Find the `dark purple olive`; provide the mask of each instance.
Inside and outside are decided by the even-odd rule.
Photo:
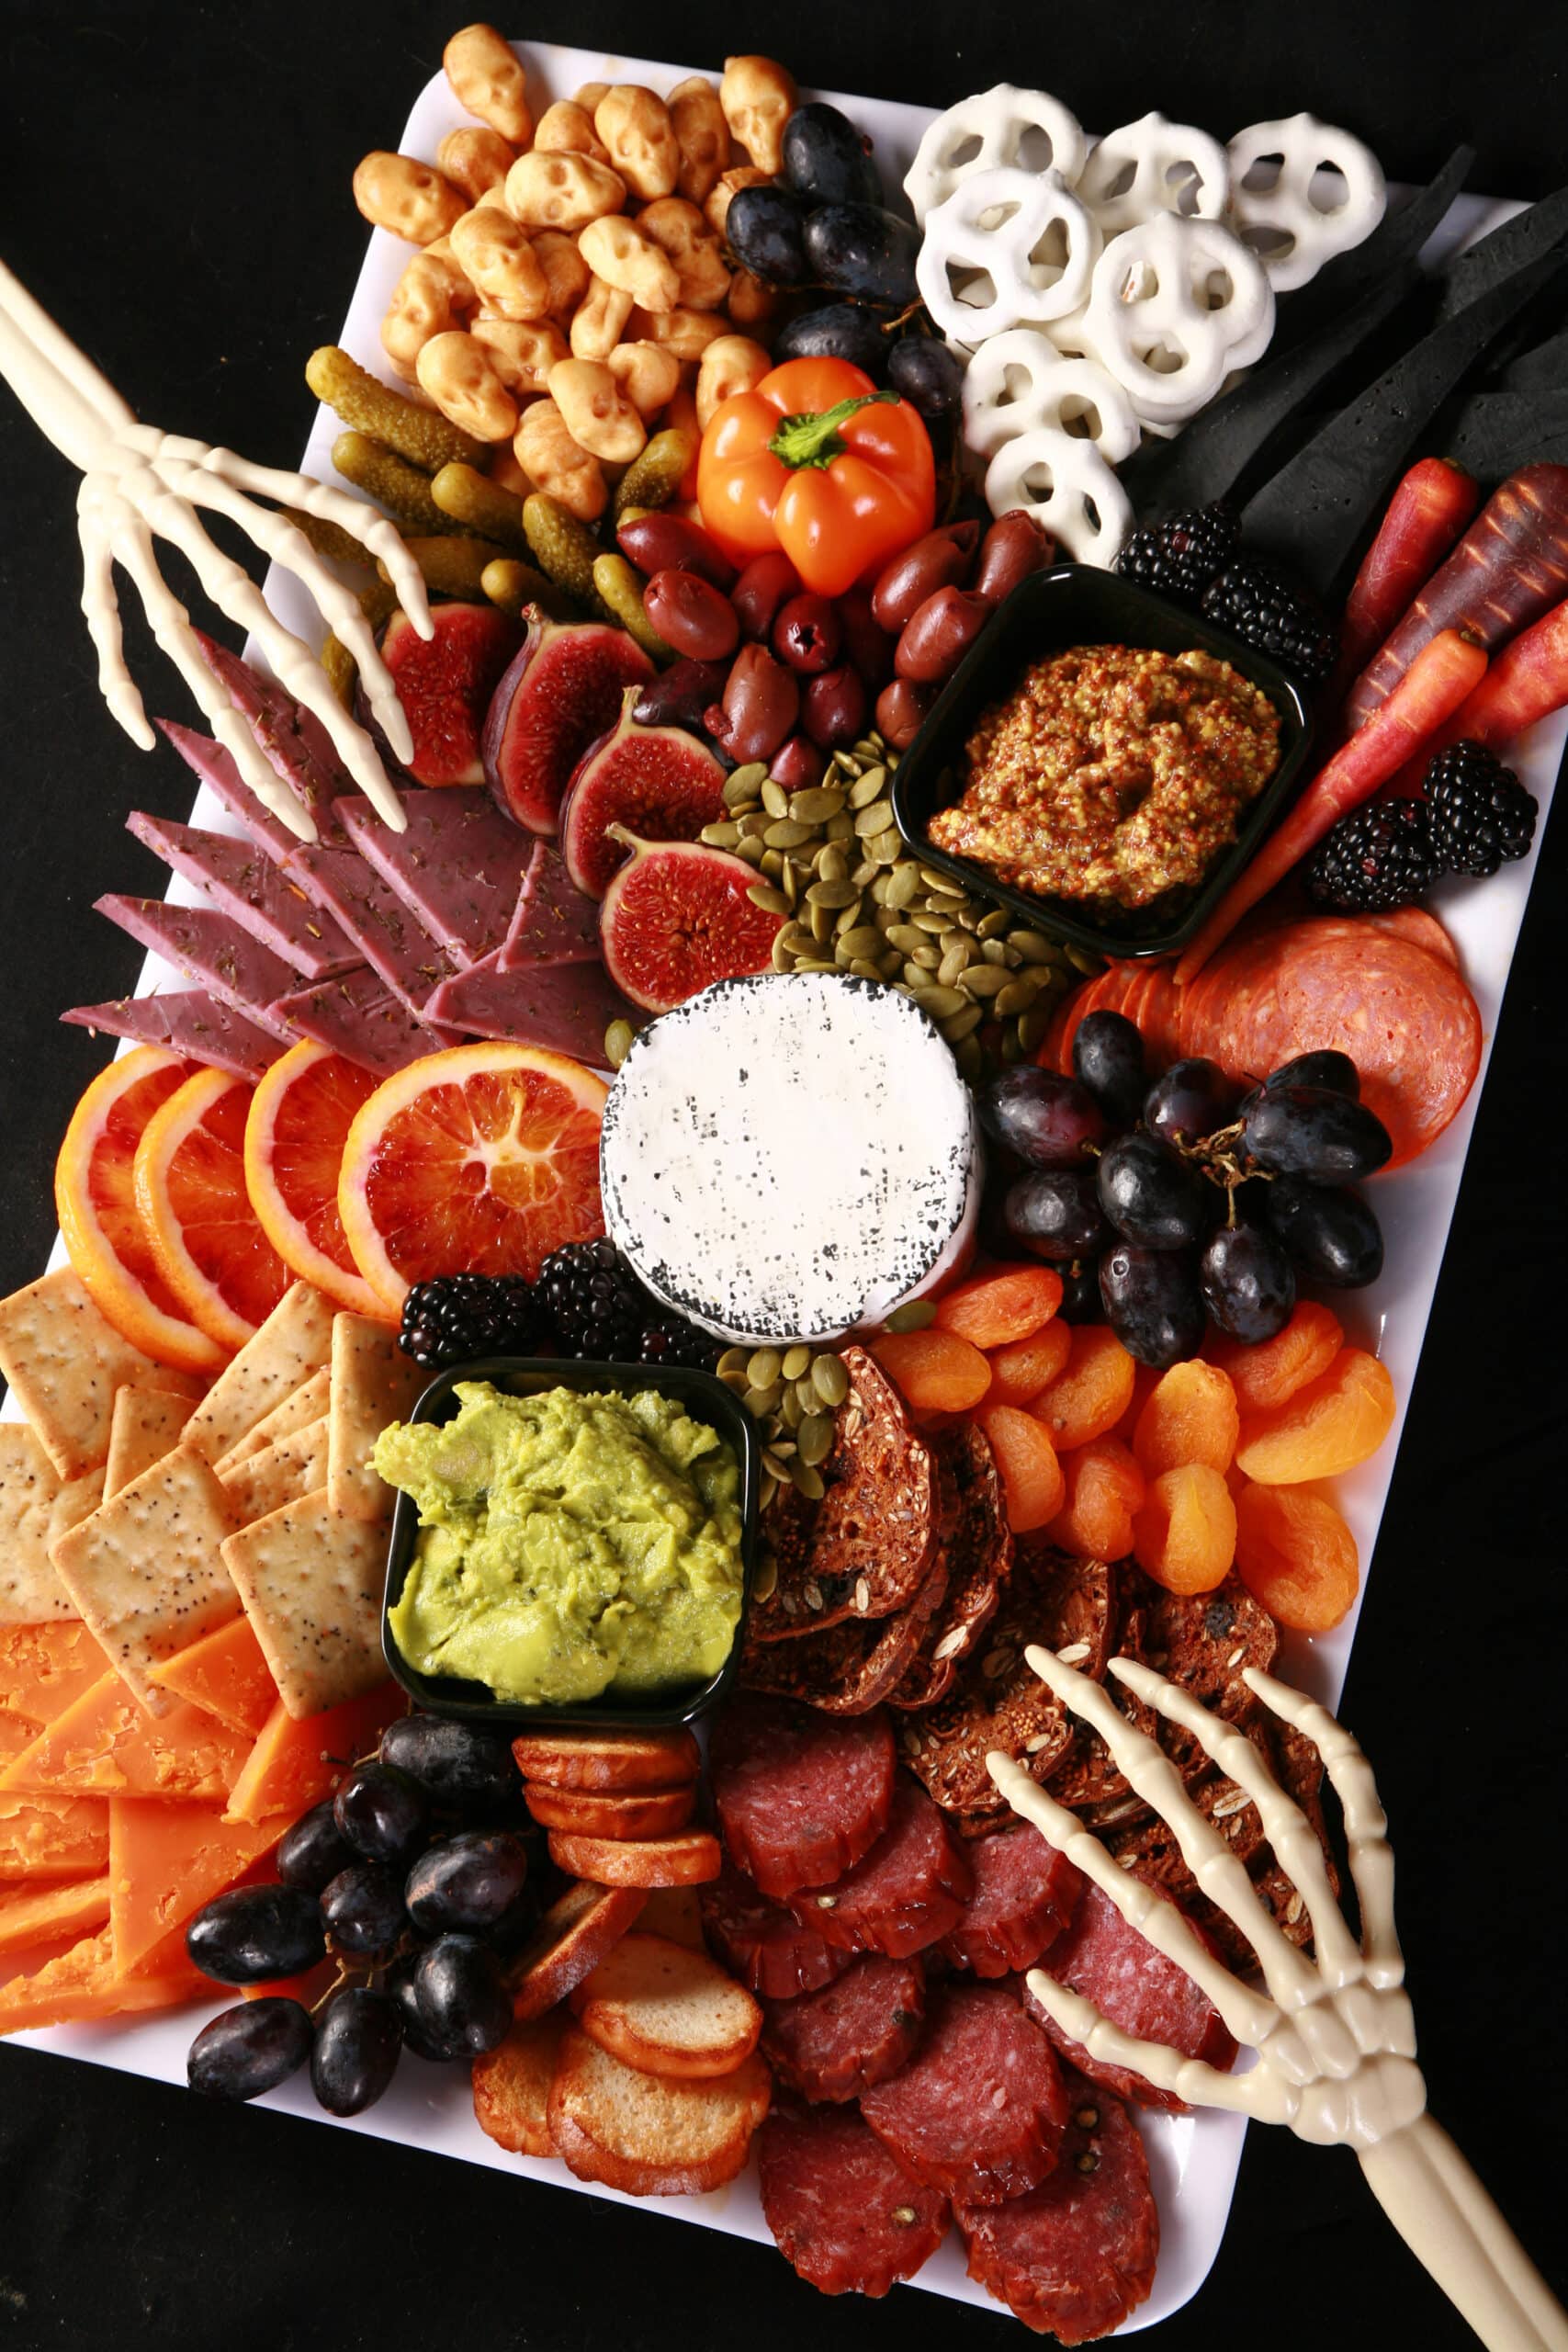
[[[897,638],[924,602],[943,586],[962,586],[973,567],[979,537],[978,522],[968,520],[934,529],[893,558],[879,575],[872,592],[872,613],[881,628]]]
[[[777,615],[771,635],[773,652],[791,668],[804,674],[818,674],[831,668],[838,660],[844,632],[833,604],[819,594],[803,594],[788,600]]]
[[[1055,555],[1054,541],[1035,518],[1021,509],[1011,510],[991,525],[983,542],[972,586],[973,592],[989,605],[998,605],[1024,577],[1051,566]]]
[[[845,663],[808,679],[801,698],[800,722],[808,738],[825,752],[850,746],[863,734],[870,708],[864,683],[852,665]]]
[[[952,585],[938,589],[919,606],[904,628],[896,649],[895,662],[898,675],[918,684],[938,684],[949,676],[988,622],[991,608],[978,596]]]
[[[894,676],[895,639],[875,621],[868,592],[857,586],[837,599],[836,609],[841,628],[845,655],[863,678],[870,694],[876,696]]]
[[[656,511],[631,517],[618,525],[616,537],[620,549],[648,577],[668,568],[694,571],[728,594],[737,580],[736,569],[706,531],[688,518]]]
[[[769,768],[769,777],[790,792],[819,785],[826,767],[826,759],[821,750],[802,734],[796,733],[788,737],[773,757]]]
[[[912,742],[935,697],[935,689],[899,677],[885,687],[877,697],[875,707],[875,728],[893,750],[903,751]]]
[[[768,640],[779,611],[790,598],[802,593],[804,585],[792,563],[782,552],[772,551],[755,558],[741,572],[731,595],[744,638],[762,641]]]
[[[730,600],[698,572],[669,567],[655,573],[648,582],[643,594],[643,608],[650,625],[677,655],[703,662],[721,661],[734,651],[739,638],[739,619]]]
[[[705,662],[680,660],[647,682],[640,690],[632,713],[637,723],[645,726],[679,726],[694,729],[702,728],[705,709],[721,697],[730,667],[727,661]]]
[[[801,718],[801,695],[794,675],[761,644],[750,643],[742,646],[732,665],[723,692],[718,739],[733,759],[741,763],[771,759]]]

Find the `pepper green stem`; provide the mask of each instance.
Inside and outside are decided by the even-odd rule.
[[[771,453],[792,471],[809,468],[827,469],[846,448],[839,428],[852,415],[868,405],[898,401],[900,395],[891,389],[845,399],[826,411],[785,416],[767,446]]]

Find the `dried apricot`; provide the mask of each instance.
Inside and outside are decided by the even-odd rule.
[[[1066,1491],[1065,1506],[1049,1523],[1046,1532],[1056,1545],[1078,1556],[1112,1560],[1125,1557],[1134,1548],[1134,1517],[1143,1503],[1145,1490],[1144,1476],[1129,1449],[1113,1438],[1100,1436],[1070,1453],[1062,1464]]]
[[[1327,1371],[1345,1341],[1342,1328],[1329,1307],[1314,1301],[1300,1301],[1284,1327],[1272,1339],[1252,1346],[1218,1337],[1204,1356],[1230,1375],[1242,1413],[1264,1412],[1284,1403],[1300,1389]]]
[[[1134,1453],[1146,1476],[1156,1480],[1166,1472],[1189,1464],[1201,1464],[1223,1474],[1233,1460],[1239,1431],[1239,1416],[1235,1390],[1225,1372],[1197,1358],[1172,1365],[1158,1378],[1137,1419],[1132,1442]]]
[[[1066,1478],[1044,1429],[1036,1418],[1014,1407],[996,1404],[983,1411],[978,1419],[995,1456],[1006,1494],[1009,1526],[1017,1534],[1043,1527],[1061,1510],[1066,1495]]]
[[[998,1405],[1022,1406],[1031,1404],[1065,1367],[1071,1349],[1072,1327],[1055,1318],[1032,1336],[990,1352],[992,1379],[987,1400]]]
[[[1063,1294],[1062,1279],[1052,1268],[1037,1265],[998,1268],[957,1285],[944,1295],[936,1308],[936,1326],[955,1333],[985,1351],[1022,1340],[1047,1325],[1059,1307]]]
[[[1237,1510],[1222,1471],[1200,1462],[1188,1462],[1155,1476],[1133,1521],[1134,1555],[1148,1576],[1172,1592],[1186,1594],[1213,1590],[1223,1581],[1234,1561],[1236,1544]]]
[[[1269,1411],[1243,1417],[1235,1465],[1248,1477],[1269,1486],[1293,1485],[1337,1475],[1369,1458],[1381,1446],[1393,1421],[1397,1406],[1392,1379],[1382,1363],[1363,1350],[1348,1347],[1341,1349],[1328,1371],[1295,1392],[1284,1404]]]
[[[1338,1510],[1328,1498],[1301,1486],[1280,1487],[1247,1483],[1235,1497],[1235,1569],[1244,1583],[1282,1625],[1309,1634],[1325,1632],[1340,1623],[1355,1600],[1360,1579],[1356,1539]]]
[[[990,1368],[983,1353],[968,1340],[934,1325],[907,1333],[886,1333],[873,1342],[872,1351],[909,1406],[917,1412],[939,1411],[965,1412],[980,1403],[990,1385]]]
[[[1134,1363],[1111,1331],[1102,1326],[1086,1325],[1074,1328],[1069,1356],[1065,1369],[1034,1401],[1032,1408],[1043,1422],[1058,1453],[1077,1448],[1111,1430],[1122,1418],[1134,1393]]]

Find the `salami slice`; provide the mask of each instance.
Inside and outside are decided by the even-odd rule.
[[[711,1784],[724,1838],[731,1856],[765,1893],[783,1899],[803,1887],[827,1885],[867,1854],[887,1825],[894,1794],[895,1754],[891,1728],[882,1713],[840,1720],[783,1700],[748,1694],[728,1706],[717,1719],[710,1751]]]
[[[880,2298],[897,2282],[913,2277],[942,2242],[950,2218],[946,2196],[919,2181],[852,2109],[775,2102],[757,2138],[761,2198],[765,2218],[781,2251],[801,2278],[826,2294],[853,2291]]]
[[[697,1890],[704,1932],[710,1948],[750,1991],[781,2001],[824,1987],[852,1965],[852,1954],[832,1948],[784,1906],[772,1900],[736,1870],[728,1866],[718,1878]]]
[[[942,1952],[953,1962],[987,1980],[1029,1967],[1054,1943],[1072,1914],[1082,1883],[1081,1873],[1030,1824],[978,1841],[967,1849],[974,1877],[974,1891],[956,1927],[942,1939]]]
[[[1013,1540],[1008,1525],[1005,1493],[991,1449],[982,1430],[971,1423],[942,1433],[933,1442],[940,1473],[953,1478],[957,1499],[957,1520],[948,1543],[945,1595],[928,1622],[916,1654],[890,1695],[890,1703],[901,1710],[925,1708],[944,1695],[995,1612],[1013,1558]]]
[[[927,2034],[915,2056],[897,2076],[863,2093],[861,2109],[874,2132],[928,2184],[972,2205],[992,2204],[1021,2195],[1040,2183],[1055,2166],[1070,2111],[1051,2041],[1000,1987],[968,1985],[954,1982],[934,1994],[929,2003]]]
[[[1111,2333],[1150,2293],[1158,2253],[1159,2225],[1141,2138],[1124,2107],[1099,2087],[1069,2075],[1072,2113],[1058,2169],[1039,2188],[1003,2205],[957,2205],[956,2215],[968,2246],[968,2273],[1036,2334],[1053,2334],[1065,2345],[1078,2345]]]
[[[952,1838],[946,1821],[923,1790],[908,1775],[899,1774],[885,1834],[858,1864],[827,1886],[803,1890],[792,1898],[791,1907],[832,1946],[855,1951],[875,1951],[899,1959],[940,1941],[957,1924],[974,1883],[969,1857]]]
[[[1086,1881],[1072,1921],[1039,1963],[1049,1976],[1093,2002],[1107,2019],[1135,2038],[1161,2042],[1183,2054],[1228,2070],[1237,2047],[1215,2008],[1195,1982],[1126,1921],[1100,1886]],[[1025,2009],[1042,2025],[1067,2064],[1122,2098],[1170,2112],[1185,2112],[1184,2103],[1126,2067],[1095,2059],[1063,2032],[1021,1979],[1019,1988]]]
[[[872,1955],[855,1959],[841,1976],[824,1987],[788,2000],[765,2002],[761,2047],[777,2077],[811,2102],[843,2103],[899,2072],[919,2041],[925,2017],[924,1978],[919,1962]]]

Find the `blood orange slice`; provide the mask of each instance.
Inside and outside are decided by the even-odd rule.
[[[604,1233],[598,1171],[599,1135],[607,1086],[599,1077],[565,1057],[522,1046],[483,1042],[446,1050],[415,1062],[379,1086],[355,1117],[344,1148],[338,1199],[342,1219],[356,1265],[394,1316],[412,1283],[453,1272],[536,1276],[545,1257],[557,1247]]]
[[[215,1372],[225,1361],[226,1350],[193,1321],[162,1274],[135,1199],[133,1170],[136,1150],[151,1117],[193,1076],[194,1065],[159,1047],[144,1046],[116,1059],[90,1083],[73,1114],[56,1163],[55,1197],[60,1227],[73,1266],[100,1310],[120,1334],[157,1362],[188,1372]]]
[[[250,1201],[265,1236],[289,1270],[351,1311],[374,1318],[387,1313],[378,1295],[355,1268],[338,1209],[338,1182],[344,1144],[355,1114],[377,1088],[375,1076],[322,1045],[306,1039],[280,1057],[256,1086],[244,1125],[244,1175]]]
[[[244,1181],[243,1148],[245,1124],[253,1091],[248,1082],[220,1070],[205,1070],[186,1081],[149,1120],[133,1162],[136,1200],[161,1273],[194,1322],[224,1350],[236,1351],[249,1340],[290,1283],[289,1272],[270,1243],[249,1202]]]

